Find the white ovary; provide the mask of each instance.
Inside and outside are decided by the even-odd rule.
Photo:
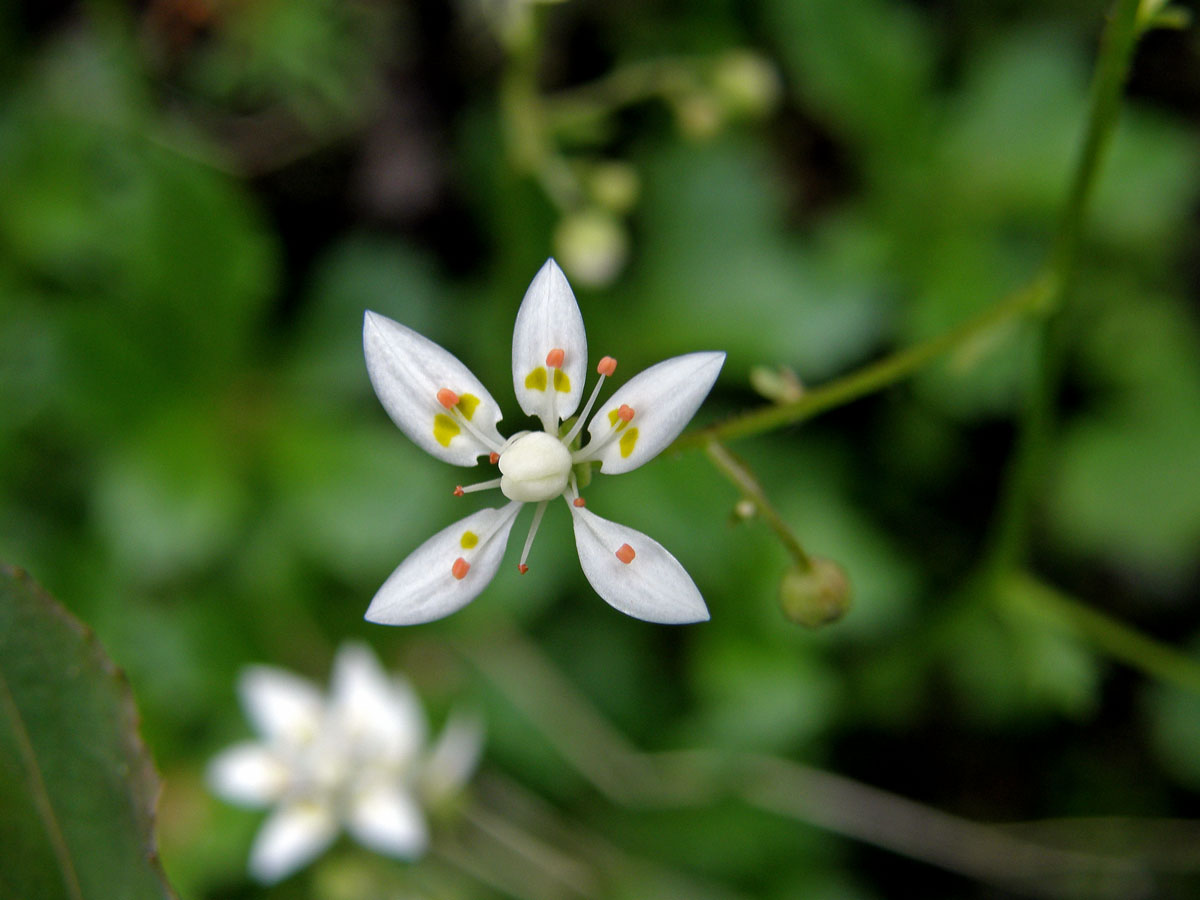
[[[503,494],[511,500],[522,502],[542,502],[562,494],[566,488],[571,468],[571,454],[559,439],[545,432],[532,432],[516,438],[499,456],[498,465],[502,474],[500,487]]]

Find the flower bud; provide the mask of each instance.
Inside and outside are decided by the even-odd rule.
[[[773,369],[758,364],[750,368],[749,379],[752,388],[762,396],[777,403],[787,403],[799,400],[804,395],[804,386],[798,377],[790,368],[784,367]]]
[[[736,519],[747,520],[752,518],[758,513],[758,508],[752,500],[746,498],[742,498],[735,504],[734,511],[734,515]]]
[[[676,121],[681,133],[686,137],[695,140],[708,140],[715,136],[721,129],[724,123],[723,109],[714,95],[697,91],[689,94],[677,100],[674,105]]]
[[[733,117],[763,117],[775,109],[783,92],[778,74],[774,67],[760,55],[747,50],[735,50],[724,55],[717,63],[712,75],[712,82],[715,95],[727,114]]]
[[[843,569],[836,563],[826,558],[813,556],[811,560],[811,568],[806,571],[795,565],[786,572],[780,584],[780,603],[783,614],[792,622],[810,628],[816,628],[839,620],[849,609],[851,602],[851,593],[848,579]]]
[[[595,208],[568,214],[559,223],[554,236],[557,256],[565,270],[574,278],[593,287],[607,286],[615,279],[625,265],[629,250],[629,239],[624,227],[611,213]]]
[[[617,161],[607,161],[596,164],[592,169],[588,178],[588,185],[591,196],[599,206],[614,213],[623,214],[629,212],[636,203],[640,192],[639,176],[635,168],[628,163]]]

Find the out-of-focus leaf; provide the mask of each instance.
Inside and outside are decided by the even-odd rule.
[[[754,149],[729,142],[700,148],[662,150],[647,166],[643,234],[632,294],[622,292],[623,307],[611,313],[625,344],[634,340],[648,362],[668,353],[700,348],[725,349],[729,354],[725,377],[734,377],[754,363],[790,364],[804,377],[823,377],[861,356],[880,335],[883,291],[862,258],[870,255],[869,236],[852,228],[828,233],[829,247],[808,247],[786,238],[780,229],[781,210],[766,162]]]
[[[1070,44],[1058,32],[1017,32],[983,50],[974,61],[963,86],[951,103],[943,143],[930,178],[953,203],[959,214],[996,225],[1052,223],[1066,197],[1067,176],[1079,149],[1087,104],[1085,64],[1078,54],[1063,51]],[[1105,241],[1145,252],[1166,239],[1185,219],[1197,186],[1195,139],[1162,120],[1134,109],[1124,113],[1088,214],[1088,230]]]
[[[235,540],[247,499],[239,467],[235,433],[223,428],[217,417],[199,409],[184,406],[149,423],[112,454],[97,478],[94,502],[99,527],[124,565],[145,582],[176,576],[207,563]]]
[[[203,162],[205,150],[147,122],[145,102],[125,55],[113,48],[97,48],[85,29],[73,40],[62,41],[22,92],[9,99],[0,137],[0,251],[12,273],[44,297],[42,314],[62,336],[71,412],[82,421],[107,427],[132,420],[157,403],[169,403],[175,391],[206,390],[227,380],[231,366],[242,361],[276,279],[276,245],[241,184]]]
[[[360,116],[381,94],[382,58],[394,29],[389,19],[393,10],[390,6],[354,0],[268,0],[223,9],[219,27],[202,53],[198,54],[189,75],[198,88],[239,109],[269,107],[279,103],[313,127],[329,127],[345,119]]]
[[[1091,411],[1069,424],[1056,447],[1057,468],[1047,498],[1054,533],[1070,548],[1108,559],[1118,567],[1131,567],[1166,584],[1185,576],[1195,564],[1195,549],[1200,538],[1200,467],[1196,464],[1200,435],[1200,341],[1195,324],[1179,306],[1155,297],[1140,297],[1135,304],[1117,288],[1118,298],[1101,299],[1100,319],[1089,328],[1085,350],[1093,375],[1112,386]]]
[[[152,834],[152,818],[158,779],[137,733],[137,716],[127,684],[89,631],[17,569],[0,570],[0,842],[5,850],[0,895],[5,900],[164,900],[173,896],[159,867]]]
[[[476,479],[435,460],[413,445],[397,428],[340,428],[295,415],[273,436],[271,480],[278,497],[271,512],[289,547],[277,547],[276,552],[294,552],[355,583],[373,571],[385,577],[410,552],[439,529],[483,504],[473,504],[470,510],[458,505],[452,492],[457,481],[484,480],[493,469],[482,467]]]
[[[735,639],[712,639],[704,653],[697,655],[693,677],[703,705],[697,725],[698,733],[724,746],[748,750],[787,752],[799,742],[814,739],[828,728],[840,705],[840,684],[831,671],[815,655],[793,647],[764,647],[761,643]]]
[[[1181,783],[1195,790],[1200,788],[1200,697],[1173,685],[1157,684],[1149,691],[1148,708],[1152,745],[1156,756],[1171,775]]]
[[[294,356],[288,383],[299,395],[296,401],[309,405],[341,405],[351,399],[361,399],[371,394],[363,357],[362,326],[363,314],[368,309],[390,317],[432,339],[437,340],[438,305],[443,296],[431,262],[410,246],[399,242],[364,236],[350,236],[331,249],[316,265],[306,303],[291,344]],[[497,397],[503,403],[503,393],[497,390]]]
[[[856,135],[875,139],[883,145],[910,132],[923,105],[934,58],[931,36],[925,23],[908,7],[888,0],[809,0],[799,3],[788,0],[770,0],[766,13],[798,91],[837,129],[848,128]]]
[[[1098,660],[1080,643],[1054,626],[1024,612],[1017,614],[1005,609],[1002,615],[980,601],[965,604],[939,635],[938,648],[948,675],[959,692],[962,711],[986,726],[1001,726],[1037,714],[1052,712],[1082,719],[1091,713],[1099,699],[1100,671]]]

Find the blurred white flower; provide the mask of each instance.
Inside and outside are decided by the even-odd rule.
[[[616,359],[604,356],[596,367],[600,377],[580,415],[570,422],[582,399],[587,367],[587,344],[581,313],[563,271],[549,259],[535,276],[517,313],[512,350],[513,384],[521,409],[542,421],[543,431],[522,431],[505,440],[495,428],[502,417],[498,404],[465,365],[443,348],[400,323],[368,311],[364,318],[364,347],[368,372],[376,394],[392,419],[412,441],[438,459],[460,466],[475,466],[482,455],[499,468],[500,477],[454,490],[457,495],[497,487],[510,502],[501,508],[482,509],[437,533],[405,558],[376,594],[365,617],[383,624],[420,624],[451,614],[473,600],[496,575],[517,513],[524,503],[536,504],[532,524],[517,568],[522,574],[539,523],[549,502],[561,496],[571,512],[578,555],[585,576],[604,600],[625,614],[659,623],[689,623],[710,618],[696,585],[675,557],[647,535],[594,515],[580,495],[580,476],[590,477],[592,462],[599,462],[601,474],[623,474],[654,458],[682,431],[712,387],[725,359],[724,352],[696,352],[665,360],[640,373],[613,394],[588,423],[605,378],[615,373]],[[581,447],[575,443],[586,427],[588,442]]]
[[[250,858],[250,874],[263,883],[275,883],[311,861],[331,844],[343,827],[365,847],[409,861],[425,853],[429,838],[423,807],[436,806],[460,788],[475,769],[482,746],[482,724],[474,717],[452,716],[435,745],[428,748],[428,724],[412,686],[400,676],[388,677],[366,645],[352,644],[341,647],[335,660],[328,697],[313,683],[286,671],[266,666],[250,666],[239,678],[241,704],[261,739],[231,746],[211,761],[207,775],[211,789],[232,803],[252,807],[275,807],[254,841]]]

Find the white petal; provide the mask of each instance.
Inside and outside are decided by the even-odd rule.
[[[309,681],[284,670],[266,666],[252,666],[244,669],[239,678],[239,692],[243,707],[259,733],[270,741],[296,745],[310,740],[318,733],[324,706],[324,699],[320,690]]]
[[[601,473],[619,474],[636,468],[656,456],[682,431],[708,394],[718,375],[725,359],[724,352],[697,352],[668,359],[644,370],[615,392],[592,419],[587,429],[592,441],[609,437],[618,410],[625,404],[634,410],[634,418],[594,458],[602,460]]]
[[[347,822],[348,829],[359,842],[374,850],[403,859],[415,859],[424,853],[428,845],[428,834],[423,814],[411,795],[394,786],[379,785],[364,790],[352,803]]]
[[[580,404],[587,368],[587,346],[583,320],[577,303],[565,276],[554,260],[550,259],[543,265],[528,288],[518,312],[513,337],[513,371],[514,389],[521,408],[528,414],[540,417],[546,432],[556,433],[558,422],[571,416]],[[564,351],[560,377],[556,380],[554,371],[547,367],[547,355],[555,349]]]
[[[500,564],[516,514],[522,504],[513,502],[502,508],[481,510],[440,531],[410,554],[390,576],[374,597],[365,618],[373,622],[396,625],[420,624],[438,619],[457,611],[476,597],[493,578]],[[451,570],[460,557],[471,566],[463,579],[456,579]],[[479,540],[473,547],[463,547],[464,538],[469,532]]]
[[[364,349],[368,373],[377,396],[393,421],[412,441],[435,457],[455,465],[469,466],[477,464],[477,457],[500,449],[504,443],[495,426],[503,418],[498,404],[465,365],[443,348],[412,330],[384,316],[367,311],[364,318]],[[448,414],[436,397],[441,389],[449,389],[461,398],[474,397],[478,404],[473,409],[460,405],[461,410],[470,412],[469,422],[485,439],[480,440]]]
[[[682,624],[709,620],[709,614],[699,591],[681,564],[657,542],[636,530],[599,517],[586,509],[571,506],[574,531],[582,569],[595,590],[608,603],[625,614],[647,621],[665,624]],[[624,545],[629,545],[636,555],[629,563],[623,562],[615,554]]]
[[[312,803],[296,803],[282,807],[270,816],[259,831],[251,851],[250,862],[250,873],[261,882],[270,884],[279,881],[311,861],[328,847],[336,836],[338,828],[336,819],[326,807]]]
[[[410,761],[424,745],[428,727],[418,699],[407,679],[388,677],[367,645],[355,643],[344,646],[338,651],[331,681],[331,701],[333,726],[347,743],[363,756],[397,765]]]
[[[480,716],[462,713],[451,714],[430,754],[422,773],[422,785],[425,796],[431,804],[436,804],[453,794],[467,782],[477,766],[482,752],[484,733],[483,723]]]
[[[287,784],[289,773],[286,766],[275,753],[262,744],[246,742],[235,745],[223,751],[210,761],[206,774],[207,781],[213,791],[228,801],[241,805],[256,807],[269,805],[279,798]]]

